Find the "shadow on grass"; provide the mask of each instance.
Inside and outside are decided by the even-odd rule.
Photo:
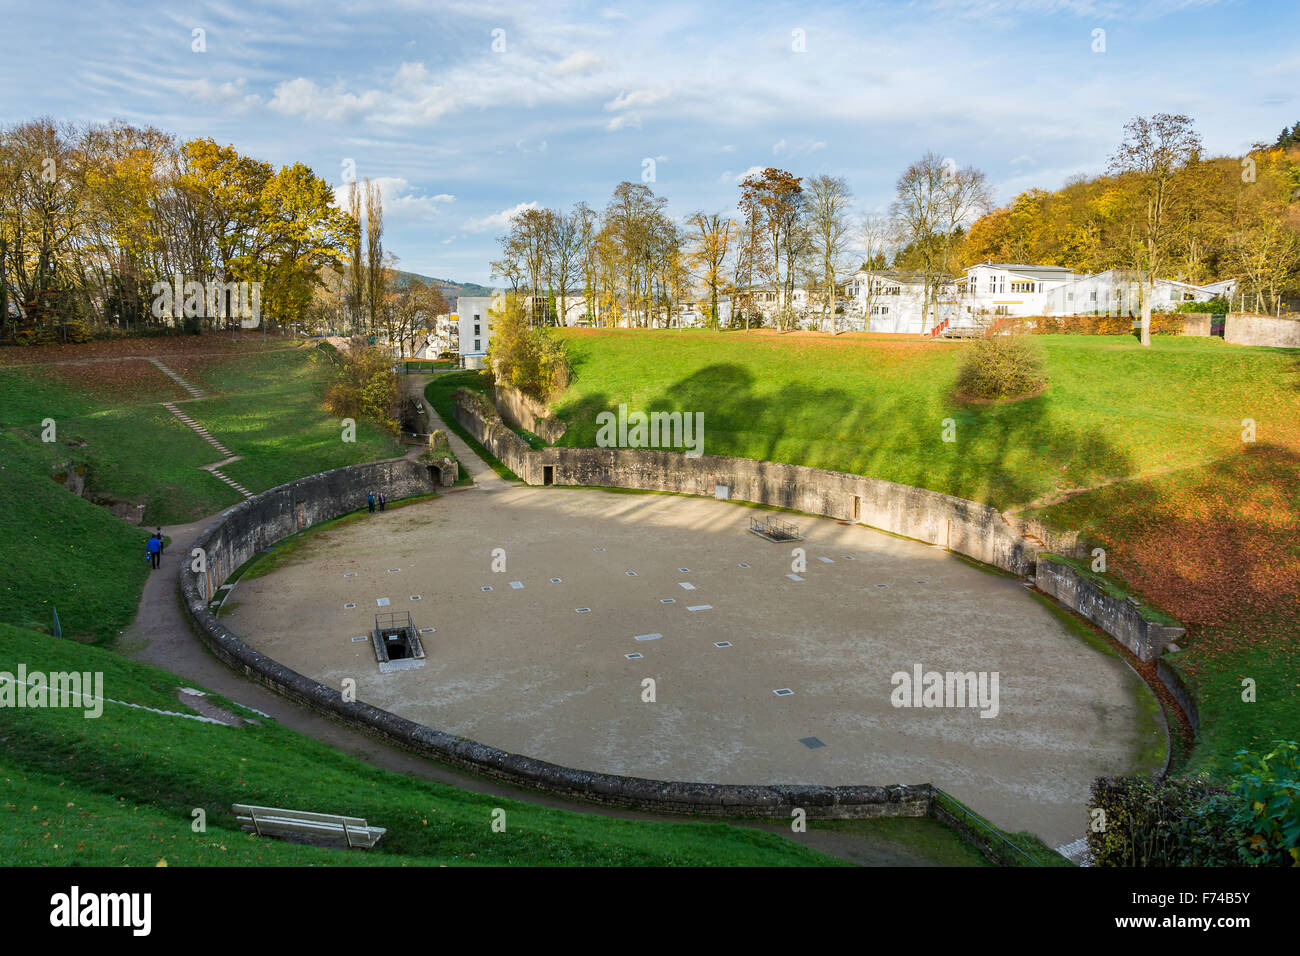
[[[1009,507],[1052,491],[1056,474],[1068,467],[1071,481],[1081,476],[1112,477],[1134,473],[1131,454],[1099,432],[1061,422],[1048,392],[1019,402],[968,409],[953,402],[940,410],[908,395],[868,396],[804,382],[774,395],[757,393],[753,375],[741,365],[719,362],[679,379],[638,408],[626,399],[600,392],[557,404],[557,414],[569,423],[563,446],[595,446],[598,414],[627,402],[630,411],[704,413],[704,452],[849,471]],[[949,426],[953,441],[944,441],[945,426]]]

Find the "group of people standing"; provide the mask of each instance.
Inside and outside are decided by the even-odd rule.
[[[378,505],[378,509],[381,513],[385,510],[386,502],[386,498],[383,493],[376,494],[375,492],[370,492],[367,497],[368,509],[371,513],[376,512],[376,505]]]

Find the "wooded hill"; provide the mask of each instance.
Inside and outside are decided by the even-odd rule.
[[[1248,307],[1273,312],[1279,296],[1289,300],[1300,293],[1300,144],[1260,146],[1245,157],[1198,158],[1176,170],[1169,187],[1164,214],[1168,227],[1161,259],[1165,264],[1164,277],[1200,284],[1236,277]],[[956,270],[983,261],[1061,265],[1084,273],[1134,267],[1146,239],[1144,210],[1148,200],[1138,173],[1077,177],[1055,192],[1033,188],[977,220],[957,248]]]

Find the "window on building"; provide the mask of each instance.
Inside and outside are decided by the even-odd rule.
[[[474,335],[481,335],[481,328],[480,324],[476,323],[474,327]]]
[[[1001,305],[995,307],[994,315],[1009,315],[1009,307],[1005,305]]]
[[[1089,300],[1095,302],[1098,298],[1098,294],[1096,290],[1090,292]]]
[[[474,351],[476,352],[481,351],[481,340],[476,338],[474,341]]]

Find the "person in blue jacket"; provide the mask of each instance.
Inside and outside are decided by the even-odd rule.
[[[156,534],[149,539],[147,546],[147,551],[151,564],[152,568],[157,569],[160,565],[160,558],[162,547],[162,541],[160,536]]]
[[[371,513],[375,512],[375,496],[373,492],[369,492],[367,496],[368,509]]]

